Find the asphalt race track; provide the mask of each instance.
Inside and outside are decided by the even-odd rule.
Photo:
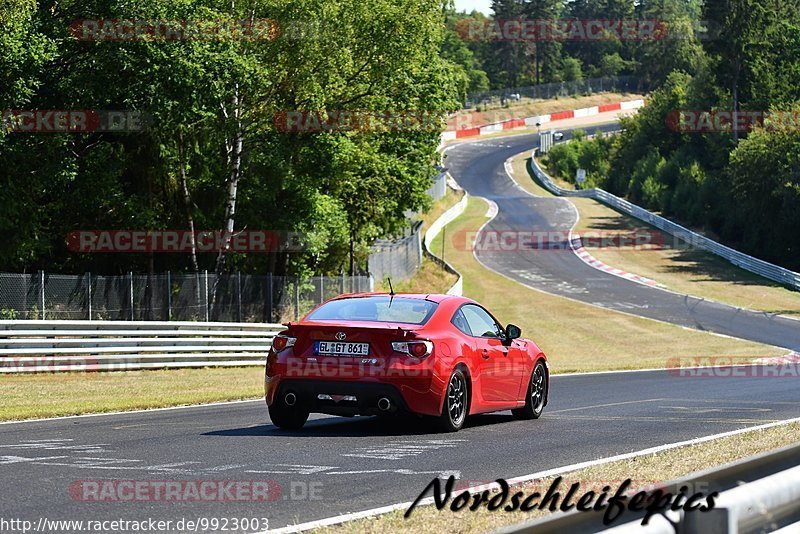
[[[551,293],[608,308],[696,329],[718,333],[800,351],[800,322],[782,316],[746,310],[694,297],[676,294],[633,282],[595,269],[586,264],[571,251],[565,239],[563,243],[552,245],[562,250],[518,250],[514,251],[478,250],[475,254],[484,265],[525,285]],[[566,234],[576,221],[577,215],[568,200],[549,197],[532,197],[514,187],[504,168],[505,160],[537,145],[537,134],[532,134],[455,144],[447,150],[446,165],[457,182],[470,194],[494,201],[498,207],[498,214],[483,230],[500,232],[509,230],[545,232],[558,231]],[[615,123],[585,129],[590,131],[619,129]],[[569,131],[565,129],[565,138],[569,138]]]
[[[715,377],[678,376],[664,371],[553,377],[552,398],[541,420],[516,422],[508,412],[476,416],[457,434],[424,434],[418,421],[384,421],[370,417],[347,419],[316,415],[301,432],[285,433],[270,425],[263,401],[157,411],[26,422],[0,425],[0,476],[5,486],[0,498],[1,516],[37,522],[39,518],[84,520],[123,519],[141,521],[150,518],[176,521],[182,518],[267,517],[272,528],[413,500],[434,476],[454,473],[471,485],[501,477],[508,478],[683,440],[795,417],[800,396],[795,378]],[[270,481],[272,502],[183,503],[167,502],[83,502],[81,491],[69,491],[80,480],[173,481],[221,480],[230,481]]]

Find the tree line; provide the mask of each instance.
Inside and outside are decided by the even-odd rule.
[[[588,169],[588,186],[600,187],[693,226],[745,252],[794,270],[800,269],[800,86],[796,83],[800,72],[800,1],[775,2],[764,0],[707,0],[699,16],[717,28],[715,38],[699,41],[703,53],[693,69],[673,69],[659,88],[649,95],[647,106],[632,118],[623,120],[624,133],[611,138],[583,139],[553,149],[547,158],[549,170],[570,179],[578,168]]]
[[[659,86],[673,70],[695,70],[702,60],[703,50],[699,42],[710,29],[701,24],[702,0],[492,0],[493,17],[488,17],[476,10],[470,13],[449,11],[446,20],[447,30],[442,55],[458,65],[465,82],[462,88],[465,94],[479,94],[485,91],[583,79],[627,75],[637,76],[645,87]],[[518,21],[545,22],[544,26],[531,25],[539,32],[513,33],[511,23]],[[559,22],[567,28],[560,34],[552,30]],[[645,31],[647,22],[656,24],[654,31]],[[620,28],[633,23],[633,29],[626,32]],[[484,27],[486,32],[469,32]],[[636,21],[642,26],[637,32]],[[570,35],[570,30],[581,30]]]
[[[115,274],[130,271],[227,271],[304,275],[362,272],[373,239],[403,232],[407,212],[425,209],[430,201],[425,193],[434,174],[440,132],[430,128],[347,131],[286,131],[278,126],[280,117],[291,111],[360,110],[432,111],[445,115],[457,108],[458,67],[439,53],[445,34],[443,4],[416,0],[82,0],[0,0],[0,111],[6,114],[0,134],[0,270]],[[69,250],[67,235],[84,229],[219,230],[225,243],[243,230],[266,230],[299,237],[303,246],[260,253],[202,252],[193,246],[184,253],[82,253]],[[19,131],[19,110],[87,110],[140,112],[148,127],[134,131],[101,129],[63,132]]]

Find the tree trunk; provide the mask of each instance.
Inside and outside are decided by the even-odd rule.
[[[233,138],[226,140],[226,145],[229,173],[227,179],[227,196],[225,208],[225,221],[220,250],[215,263],[215,278],[213,286],[211,306],[212,316],[217,301],[218,290],[234,230],[238,184],[241,174],[241,164],[243,148],[243,140],[244,134],[241,115],[241,102],[238,84],[234,88],[234,93],[231,99],[231,114],[235,124],[235,132]]]
[[[738,88],[738,84],[740,73],[740,58],[736,56],[735,71],[733,83],[733,121],[732,119],[733,127],[733,134],[734,144],[738,146],[739,134],[737,128],[739,105]]]
[[[178,147],[179,175],[183,202],[187,221],[190,233],[190,241],[191,251],[190,256],[191,266],[195,276],[194,294],[196,306],[200,304],[201,300],[200,288],[199,267],[197,259],[196,236],[193,215],[191,196],[189,191],[186,173],[185,146],[185,139],[182,131],[178,131]],[[168,291],[172,291],[171,287]]]
[[[178,132],[178,146],[179,174],[182,193],[182,197],[186,216],[190,232],[190,240],[191,252],[190,257],[192,270],[196,273],[200,272],[197,260],[196,238],[191,198],[187,183],[185,157],[185,141],[182,130]]]

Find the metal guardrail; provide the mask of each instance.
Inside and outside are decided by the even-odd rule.
[[[452,222],[464,212],[468,203],[468,195],[465,191],[460,201],[451,207],[432,223],[425,233],[422,244],[424,254],[433,261],[449,272],[457,276],[457,282],[448,290],[447,294],[461,296],[463,295],[463,277],[460,272],[442,258],[435,255],[430,248],[433,241],[444,228],[446,226]]]
[[[263,365],[273,337],[286,327],[279,324],[202,322],[96,321],[60,321],[4,320],[0,322],[0,374],[132,370],[191,367],[234,366],[248,366]]]
[[[591,198],[647,223],[683,241],[692,246],[712,253],[743,269],[784,285],[800,290],[800,273],[795,272],[756,258],[726,246],[686,228],[630,202],[601,189],[569,190],[557,186],[541,168],[536,161],[536,149],[532,149],[531,158],[531,168],[535,176],[544,188],[558,196]]]
[[[646,527],[640,523],[646,511],[636,512],[628,510],[623,517],[629,522],[616,526],[604,527],[602,522],[604,511],[571,512],[518,524],[499,530],[497,534],[547,534],[611,532],[621,534],[657,533],[662,534],[733,534],[755,532],[767,532],[786,527],[786,532],[800,532],[800,466],[800,443],[773,451],[730,463],[720,467],[707,470],[664,484],[661,491],[677,494],[682,486],[700,489],[706,495],[715,491],[720,492],[713,509],[706,512],[671,512],[669,518],[663,515],[653,516]]]

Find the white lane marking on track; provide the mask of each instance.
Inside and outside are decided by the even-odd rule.
[[[696,417],[688,415],[682,417],[678,416],[632,416],[576,415],[564,415],[563,419],[579,421],[602,421],[615,422],[615,421],[652,423],[701,423],[731,425],[735,424],[748,425],[776,422],[776,419],[738,418],[735,419],[727,418]]]
[[[244,471],[248,473],[269,474],[284,474],[307,475],[322,473],[339,468],[335,466],[316,466],[287,464],[270,464],[267,469],[250,470]]]
[[[69,467],[81,469],[106,470],[145,471],[155,473],[182,473],[195,472],[189,466],[196,465],[202,462],[192,461],[180,462],[157,465],[140,465],[132,466],[118,465],[122,463],[139,463],[143,461],[135,459],[120,459],[112,458],[103,462],[76,460],[64,462],[58,462],[40,461],[31,465]]]
[[[499,211],[498,205],[493,201],[489,200],[486,201],[490,204],[489,205],[485,216],[489,218],[493,218],[496,216]]]
[[[29,463],[44,460],[53,460],[67,458],[67,456],[55,456],[40,458],[42,457],[32,457],[34,458],[18,456],[10,455],[0,456],[0,465],[4,465],[20,463]]]
[[[549,414],[561,413],[573,411],[584,411],[598,408],[642,403],[651,402],[656,402],[663,401],[669,399],[661,398],[656,398],[652,399],[647,399],[628,401],[611,403],[595,405],[551,411],[546,412]]]
[[[25,440],[21,441],[16,444],[6,444],[0,445],[0,448],[9,449],[22,449],[29,450],[31,449],[61,451],[70,451],[92,453],[97,453],[110,452],[105,448],[109,444],[72,444],[73,439],[61,439],[63,440],[37,441]]]
[[[389,473],[407,475],[434,475],[441,478],[448,478],[453,475],[456,479],[461,478],[461,472],[456,470],[452,471],[416,471],[408,469],[375,469],[373,470],[362,470],[344,471],[328,472],[327,475],[351,475],[364,474],[385,473]]]
[[[447,448],[453,448],[467,441],[459,439],[445,440],[432,439],[428,440],[393,441],[383,445],[368,447],[361,447],[350,453],[344,453],[340,456],[350,457],[391,460],[398,460],[419,455],[426,452]]]
[[[672,443],[628,453],[590,461],[583,462],[513,478],[505,480],[510,484],[518,484],[572,472],[589,467],[653,454],[669,450],[698,444],[722,438],[790,424],[800,422],[800,418],[795,418],[782,421],[769,423],[711,435],[684,441]],[[306,531],[312,529],[341,524],[353,520],[373,517],[398,510],[406,509],[413,503],[404,502],[367,510],[340,515],[318,520],[284,527],[259,533],[287,534]],[[464,489],[469,493],[475,493],[498,488],[497,484],[491,483]],[[420,500],[419,505],[429,505],[434,503],[433,496]]]
[[[717,407],[678,406],[659,406],[660,409],[671,410],[678,412],[697,414],[713,413],[742,412],[769,412],[774,411],[770,408],[746,407],[737,406]]]

